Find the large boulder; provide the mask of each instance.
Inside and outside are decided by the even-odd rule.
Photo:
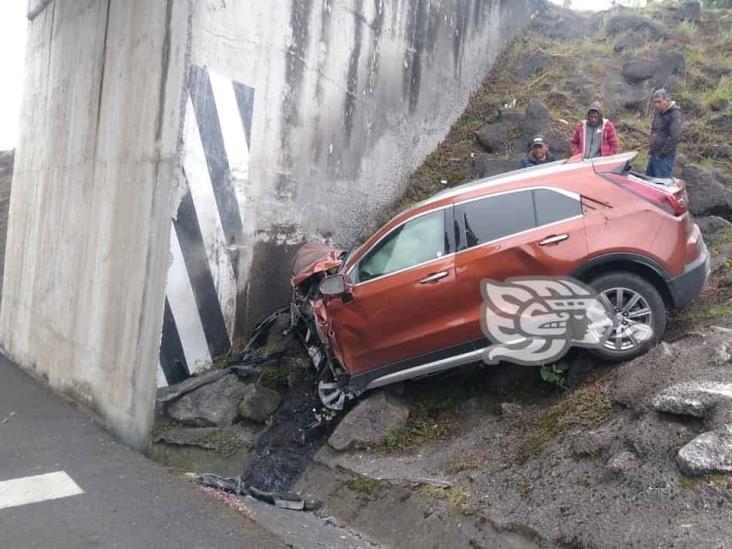
[[[185,394],[173,402],[167,405],[167,414],[173,419],[186,425],[202,427],[211,426],[224,426],[233,424],[239,415],[239,405],[245,393],[245,386],[235,374],[231,373]]]
[[[542,49],[538,49],[531,54],[518,69],[518,75],[522,78],[535,74],[543,72],[547,67],[549,63],[549,59]]]
[[[652,405],[658,411],[679,415],[687,415],[702,418],[709,416],[719,409],[723,408],[732,409],[732,383],[725,383],[709,381],[693,381],[673,385],[660,392],[653,398]]]
[[[645,107],[648,102],[652,88],[649,81],[645,81],[632,84],[628,82],[621,72],[610,71],[607,75],[603,82],[603,94],[605,101],[606,108],[612,111],[619,111],[627,108],[634,109]]]
[[[669,33],[668,29],[660,23],[644,17],[627,14],[619,14],[608,19],[605,27],[608,34],[614,35],[631,30],[642,33],[650,39],[657,40],[667,37]]]
[[[717,115],[711,118],[709,122],[713,129],[727,132],[732,131],[732,113],[724,113],[726,114]]]
[[[328,444],[334,449],[340,451],[351,449],[361,449],[376,445],[382,442],[386,434],[406,425],[409,414],[409,409],[406,404],[396,397],[381,391],[361,401],[340,423],[329,439]]]
[[[474,179],[488,177],[516,170],[520,168],[520,163],[518,159],[512,158],[499,157],[485,153],[478,155],[471,160],[471,178]]]
[[[732,223],[721,217],[712,215],[712,216],[699,217],[694,219],[694,220],[699,227],[707,244],[714,244],[721,240],[727,233],[732,226]]]
[[[616,38],[613,44],[613,48],[616,53],[632,52],[633,51],[638,50],[644,47],[647,41],[644,35],[631,30],[621,34]]]
[[[266,387],[257,385],[248,385],[245,390],[244,395],[239,405],[239,409],[240,415],[244,418],[255,422],[262,423],[273,413],[277,410],[281,401],[281,397],[279,393]]]
[[[682,471],[687,475],[700,476],[718,473],[732,473],[732,426],[728,425],[719,429],[704,433],[691,441],[680,449],[677,456],[677,462]]]
[[[526,110],[522,125],[521,138],[519,145],[523,142],[525,150],[535,135],[540,134],[546,137],[548,130],[549,132],[551,115],[549,109],[539,100],[532,99],[529,103]]]
[[[693,0],[687,0],[680,3],[677,14],[678,19],[691,21],[696,22],[700,20],[701,14],[701,5],[699,1]]]
[[[512,147],[512,142],[515,141],[515,133],[517,133],[519,125],[523,122],[524,114],[513,109],[506,109],[499,112],[497,116],[479,129],[477,136],[478,140],[487,152],[498,153],[504,153]]]
[[[632,59],[625,62],[622,68],[622,74],[628,82],[633,83],[645,81],[655,76],[660,69],[660,65],[657,60],[649,59]]]
[[[720,180],[720,174],[715,170],[705,169],[693,164],[685,165],[680,175],[687,183],[687,191],[689,198],[689,209],[695,216],[715,215],[725,217],[732,215],[732,189]]]

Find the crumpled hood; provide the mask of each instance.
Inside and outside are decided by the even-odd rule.
[[[291,280],[292,287],[296,287],[313,275],[320,272],[324,272],[339,266],[341,264],[344,251],[320,242],[308,242],[299,248],[293,259],[293,268]]]

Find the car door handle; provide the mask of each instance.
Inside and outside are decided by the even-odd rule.
[[[426,284],[432,282],[437,281],[448,276],[448,271],[441,271],[439,272],[433,273],[420,280],[420,284]]]
[[[558,243],[568,239],[570,235],[566,234],[553,235],[546,238],[540,241],[539,244],[541,246]]]

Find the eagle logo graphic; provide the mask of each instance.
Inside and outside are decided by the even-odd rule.
[[[492,343],[483,353],[483,360],[490,364],[506,361],[524,365],[542,365],[558,360],[573,346],[588,347],[600,347],[606,342],[612,330],[614,314],[609,310],[593,289],[575,279],[567,277],[514,277],[502,282],[486,279],[480,282],[483,299],[482,316],[481,320],[484,333]],[[637,337],[640,341],[648,338],[651,334],[639,333]]]

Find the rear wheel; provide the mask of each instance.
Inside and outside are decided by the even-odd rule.
[[[609,361],[625,361],[644,354],[661,339],[665,330],[667,318],[667,311],[663,300],[657,289],[646,279],[634,273],[626,272],[613,272],[597,277],[588,284],[598,292],[600,298],[612,314],[613,325],[609,335],[602,347],[590,349],[593,354]]]

